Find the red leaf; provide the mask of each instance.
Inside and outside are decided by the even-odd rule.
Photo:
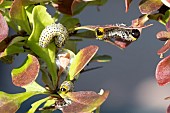
[[[29,84],[33,82],[37,78],[39,71],[40,66],[39,63],[38,59],[34,56],[29,54],[28,53],[28,58],[24,64],[20,67],[16,69],[13,69],[12,72],[12,81],[14,85],[19,86],[24,86]]]
[[[158,32],[156,36],[157,38],[158,39],[162,41],[166,41],[166,40],[170,39],[170,32],[165,31],[161,31],[159,32]]]
[[[170,113],[170,104],[167,109],[167,112],[165,113]]]
[[[142,0],[139,5],[140,12],[143,14],[149,14],[157,10],[162,6],[162,2],[159,0]]]
[[[0,42],[5,39],[8,35],[8,31],[9,29],[7,24],[2,14],[0,12]]]
[[[157,51],[158,56],[159,55],[163,54],[169,50],[170,48],[170,40],[169,40],[167,41],[166,41],[165,45],[160,49]]]
[[[155,75],[156,77],[156,79],[159,85],[162,86],[170,82],[170,56],[169,56],[165,58],[160,61],[157,66]]]
[[[133,0],[125,0],[125,2],[126,12],[128,12],[129,7],[132,1]]]

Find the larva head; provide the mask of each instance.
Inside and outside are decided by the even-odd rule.
[[[60,89],[60,90],[62,93],[66,93],[72,91],[74,87],[73,83],[70,81],[65,81],[61,84]]]
[[[132,40],[133,41],[137,40],[138,39],[140,35],[140,31],[137,29],[132,29],[130,33],[130,36],[129,36]]]
[[[102,40],[104,39],[104,28],[100,27],[95,29],[95,34],[97,39]]]

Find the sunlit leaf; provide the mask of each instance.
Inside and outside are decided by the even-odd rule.
[[[157,51],[158,56],[159,55],[162,55],[167,52],[170,48],[170,40],[167,40],[162,48]]]
[[[128,12],[129,7],[132,1],[133,0],[125,0],[125,2],[126,12]]]
[[[98,49],[98,46],[90,45],[92,46],[89,46],[80,50],[77,54],[73,60],[73,61],[70,66],[69,74],[67,80],[73,80],[78,73],[84,68],[96,53]]]
[[[162,86],[170,82],[170,56],[169,56],[165,58],[160,61],[157,66],[155,75],[156,77],[156,79],[159,85]]]
[[[162,41],[166,41],[166,40],[170,39],[170,32],[165,31],[161,31],[159,32],[158,32],[156,36],[157,38],[158,39]]]
[[[45,2],[51,2],[51,0],[22,0],[22,1],[24,5],[35,4]]]
[[[67,98],[69,98],[72,102],[71,104],[65,107],[63,107],[62,111],[65,112],[91,112],[93,111],[104,102],[107,98],[109,94],[109,91],[105,91],[102,95],[100,95],[92,91],[80,91],[78,92],[69,92],[66,94]]]
[[[112,59],[112,57],[108,55],[97,55],[99,56],[94,56],[92,59],[92,61],[103,62],[110,62]]]
[[[46,97],[46,98],[39,100],[35,102],[31,105],[31,107],[27,113],[34,113],[40,105],[47,101],[50,97]]]
[[[15,113],[20,107],[20,106],[22,103],[23,102],[32,96],[33,96],[37,94],[33,92],[29,92],[14,94],[8,94],[4,92],[0,92],[0,113]]]
[[[49,13],[46,12],[46,7],[39,5],[37,6],[35,6],[33,10],[33,30],[30,37],[28,39],[28,44],[32,51],[44,60],[46,63],[52,78],[53,83],[53,87],[56,87],[57,75],[56,71],[57,69],[55,61],[55,57],[56,47],[54,43],[50,43],[47,48],[41,48],[38,44],[39,38],[42,31],[45,27],[46,26],[51,24],[55,22],[54,21]]]
[[[9,29],[7,24],[2,14],[0,12],[0,42],[5,39],[8,35],[8,31]]]
[[[167,6],[168,7],[170,7],[170,1],[168,0],[161,0],[163,4]]]
[[[24,30],[29,34],[31,34],[31,30],[28,19],[27,17],[25,8],[23,4],[22,0],[14,0],[14,1],[11,7],[10,12],[11,19],[18,25],[21,26],[22,29]]]
[[[21,87],[29,84],[33,82],[37,78],[39,71],[39,62],[37,58],[35,56],[28,54],[28,58],[22,66],[16,69],[13,69],[11,73],[12,75],[12,80],[13,84],[17,86],[21,86]]]
[[[139,5],[140,12],[143,14],[149,14],[157,10],[161,7],[163,3],[162,4],[161,0],[142,0]]]
[[[0,0],[0,4],[2,4],[4,1],[5,0]]]

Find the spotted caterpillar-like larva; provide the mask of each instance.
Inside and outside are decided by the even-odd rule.
[[[53,24],[46,26],[44,30],[42,32],[39,39],[39,46],[43,47],[43,48],[47,47],[50,42],[54,39],[55,41],[55,43],[58,48],[62,47],[62,46],[64,43],[67,38],[68,40],[69,34],[67,30],[63,25],[59,23],[57,24],[53,23]]]

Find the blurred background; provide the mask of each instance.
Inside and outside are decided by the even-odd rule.
[[[99,92],[101,88],[105,90],[110,90],[110,94],[108,98],[101,107],[101,113],[165,113],[167,107],[170,103],[170,100],[164,100],[165,97],[170,96],[170,85],[168,85],[161,87],[157,84],[155,77],[155,70],[158,62],[161,60],[157,54],[157,50],[162,47],[163,43],[156,39],[156,33],[162,30],[165,30],[165,27],[161,24],[155,21],[151,21],[147,24],[153,23],[154,25],[148,28],[144,29],[139,39],[135,42],[128,46],[125,50],[121,50],[114,46],[107,43],[101,41],[95,40],[86,39],[86,40],[78,43],[78,49],[84,48],[89,45],[98,45],[99,49],[98,54],[107,54],[112,56],[112,61],[108,63],[96,63],[90,64],[87,68],[98,66],[103,66],[103,68],[83,73],[81,75],[75,86],[76,91],[84,91],[86,90]],[[131,20],[138,18],[141,14],[139,11],[138,5],[140,1],[133,1],[128,12],[129,13],[125,13],[125,7],[124,0],[110,0],[103,6],[99,7],[100,11],[97,10],[98,7],[91,6],[85,8],[80,14],[75,16],[79,18],[82,25],[100,25],[109,24],[124,23],[131,26]],[[20,66],[27,56],[23,54],[17,57],[12,65],[4,64],[0,61],[0,90],[10,93],[16,93],[23,92],[24,90],[13,85],[11,79],[11,70],[16,67]],[[28,100],[22,105],[20,109],[17,113],[24,113],[30,108],[30,104],[36,100],[42,97],[36,96]],[[37,81],[42,81],[40,75]],[[39,82],[39,83],[43,85],[43,83]]]

